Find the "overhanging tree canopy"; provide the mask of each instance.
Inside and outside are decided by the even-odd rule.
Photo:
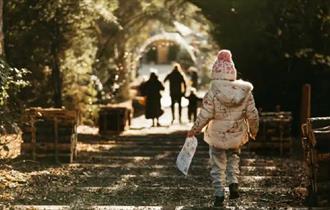
[[[49,91],[49,85],[57,76],[51,77],[58,67],[63,89],[61,95],[66,106],[83,110],[87,113],[92,112],[91,106],[95,101],[96,91],[90,79],[93,73],[98,76],[112,99],[123,100],[127,95],[130,73],[136,66],[136,59],[140,54],[138,50],[142,43],[150,37],[150,32],[156,30],[152,26],[161,27],[170,32],[174,31],[176,21],[189,25],[197,25],[203,31],[208,32],[209,23],[212,22],[212,36],[220,47],[231,49],[241,77],[255,83],[256,100],[258,105],[270,109],[279,103],[287,110],[298,110],[301,83],[311,82],[314,88],[320,92],[317,97],[325,97],[329,89],[327,78],[330,64],[329,54],[329,4],[322,0],[312,1],[295,0],[265,1],[254,0],[248,1],[204,0],[155,0],[145,1],[103,0],[91,1],[87,0],[41,1],[5,1],[4,27],[7,58],[11,65],[30,69],[32,73],[29,79],[33,86],[24,94],[29,94],[28,105],[48,106],[53,104],[54,89]],[[323,105],[315,103],[315,113],[326,113],[328,104]],[[214,56],[217,52],[212,48],[204,49]],[[208,57],[197,57],[197,59],[208,60]]]

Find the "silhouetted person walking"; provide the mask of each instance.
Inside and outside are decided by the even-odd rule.
[[[174,106],[175,108],[175,103],[178,103],[179,109],[179,121],[181,124],[181,116],[182,112],[181,99],[183,97],[186,90],[186,84],[183,76],[181,72],[180,65],[178,64],[176,64],[171,72],[165,78],[164,82],[169,81],[170,89],[171,104],[172,118],[172,123],[174,122],[175,118],[175,111]]]
[[[188,107],[188,118],[190,122],[194,122],[197,118],[197,114],[198,102],[203,100],[196,95],[196,90],[195,88],[191,88],[190,93],[190,95],[184,98],[188,99],[189,102]]]
[[[145,97],[146,95],[146,100],[145,115],[146,119],[152,119],[153,123],[153,126],[160,126],[159,121],[159,117],[163,114],[163,110],[161,108],[161,96],[160,91],[165,89],[162,83],[158,80],[158,76],[154,73],[151,73],[149,79],[141,85],[141,91]]]

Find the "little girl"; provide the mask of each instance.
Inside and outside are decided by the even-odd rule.
[[[239,198],[238,185],[240,147],[245,144],[250,138],[255,139],[258,129],[259,123],[258,112],[256,108],[252,92],[253,87],[251,83],[241,80],[237,80],[236,75],[236,71],[230,50],[221,50],[218,54],[215,62],[212,68],[212,80],[208,91],[203,99],[203,105],[193,126],[186,136],[190,137],[196,135],[206,126],[204,134],[204,139],[209,145],[209,151],[211,166],[210,172],[215,190],[215,196],[214,207],[222,206],[225,196],[224,191],[226,180],[229,184],[229,188],[230,192],[229,199]]]

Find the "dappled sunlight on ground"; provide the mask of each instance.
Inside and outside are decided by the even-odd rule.
[[[21,133],[17,134],[10,134],[4,135],[0,134],[0,161],[1,159],[12,158],[16,158],[20,153],[21,146],[20,146],[23,141],[22,140]]]
[[[42,210],[42,205],[65,205],[69,209],[88,209],[94,205],[101,209],[142,209],[190,209],[189,206],[194,206],[198,209],[208,208],[213,198],[213,190],[209,176],[208,161],[208,147],[205,142],[200,141],[188,176],[182,175],[177,169],[175,165],[176,158],[184,142],[185,132],[189,130],[193,123],[188,121],[186,104],[182,111],[182,124],[177,118],[172,125],[172,114],[169,106],[163,106],[164,113],[160,118],[161,127],[152,127],[152,121],[147,119],[143,115],[132,119],[130,128],[117,135],[101,136],[97,127],[78,126],[78,155],[74,163],[62,164],[46,164],[35,161],[15,160],[3,164],[0,170],[0,192],[0,208],[2,203],[19,204],[14,207],[18,210],[20,204],[29,205],[38,204]],[[236,209],[240,207],[244,209],[263,209],[263,207],[275,206],[279,208],[293,206],[302,207],[302,200],[306,193],[306,181],[301,162],[287,157],[259,156],[249,150],[243,150],[240,166],[241,174],[239,178],[242,197],[235,201],[225,200],[226,209]],[[170,98],[163,95],[163,102],[168,105]],[[176,115],[178,116],[178,110],[176,106]]]
[[[79,151],[94,152],[98,152],[106,150],[114,149],[115,148],[119,146],[116,145],[106,145],[102,144],[104,145],[93,144],[93,146],[89,145],[91,144],[86,144],[78,142],[77,149]]]

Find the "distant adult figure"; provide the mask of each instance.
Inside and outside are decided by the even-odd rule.
[[[194,67],[190,67],[189,70],[189,74],[191,82],[191,86],[195,88],[197,91],[198,87],[198,76],[197,69]]]
[[[172,123],[174,122],[175,118],[175,103],[178,103],[179,109],[179,121],[181,124],[181,114],[182,112],[181,99],[184,95],[186,91],[186,84],[184,78],[184,77],[180,71],[181,71],[180,65],[178,64],[176,64],[171,72],[165,78],[164,82],[169,81],[170,89],[171,104],[172,118]]]
[[[152,119],[153,124],[152,125],[153,127],[158,126],[160,126],[159,121],[159,117],[163,114],[163,110],[161,108],[161,96],[160,91],[165,89],[162,83],[158,80],[158,75],[157,77],[156,73],[152,72],[149,79],[141,85],[141,92],[146,98],[145,115],[146,119]]]
[[[187,98],[189,102],[188,107],[188,118],[190,122],[194,122],[197,118],[197,114],[198,102],[203,100],[196,95],[196,90],[195,88],[191,88],[190,93],[190,95],[185,98]]]

